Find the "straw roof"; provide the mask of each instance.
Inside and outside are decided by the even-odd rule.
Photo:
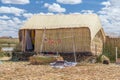
[[[23,27],[19,28],[22,29],[46,29],[44,28],[49,29],[64,28],[75,28],[84,27],[88,27],[90,29],[91,33],[91,39],[93,39],[96,34],[99,30],[102,30],[102,27],[98,16],[94,14],[83,14],[85,15],[81,14],[76,14],[64,15],[60,14],[62,15],[58,14],[60,15],[35,15],[28,20]]]

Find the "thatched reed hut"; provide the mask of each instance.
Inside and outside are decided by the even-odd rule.
[[[72,15],[35,15],[28,20],[23,27],[20,28],[19,33],[20,40],[22,47],[22,51],[26,52],[27,51],[33,51],[38,53],[41,52],[51,52],[56,53],[54,52],[63,53],[71,53],[75,52],[78,53],[85,52],[89,52],[93,54],[94,55],[98,55],[102,53],[103,45],[103,44],[105,41],[105,34],[102,27],[99,19],[97,15],[93,14],[83,14],[85,15],[79,14],[75,15],[71,14]]]

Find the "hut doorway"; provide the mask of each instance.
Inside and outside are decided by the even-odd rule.
[[[35,43],[35,30],[27,30],[26,33],[26,51],[34,51]]]

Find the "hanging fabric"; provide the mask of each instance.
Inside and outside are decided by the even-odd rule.
[[[32,39],[31,41],[30,32],[28,29],[26,32],[26,50],[28,51],[33,50]]]

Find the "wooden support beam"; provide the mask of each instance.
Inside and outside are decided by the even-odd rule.
[[[75,62],[77,62],[76,55],[75,43],[75,38],[74,33],[72,28],[71,28],[73,39],[73,49]]]
[[[44,43],[45,36],[46,32],[46,28],[45,28],[43,33],[41,46],[40,49],[40,54],[42,52]]]

